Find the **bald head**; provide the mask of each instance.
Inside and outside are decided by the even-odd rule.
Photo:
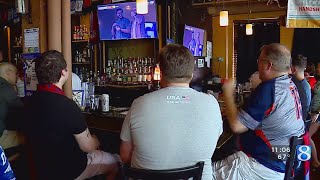
[[[4,62],[0,64],[0,77],[1,77],[6,80],[12,85],[15,85],[17,80],[17,68],[12,64],[10,63]]]
[[[263,58],[271,61],[273,65],[273,70],[279,72],[287,72],[290,70],[291,62],[291,54],[288,48],[285,46],[281,44],[275,43],[272,44],[263,46],[261,50],[261,54],[263,57]]]

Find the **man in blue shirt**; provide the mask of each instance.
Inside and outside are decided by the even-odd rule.
[[[226,159],[213,163],[214,179],[237,180],[258,179],[283,180],[286,166],[285,159],[280,158],[275,150],[277,147],[289,148],[289,141],[292,136],[300,136],[304,134],[304,125],[300,100],[298,91],[288,74],[291,63],[291,53],[286,47],[280,44],[271,44],[263,47],[258,60],[258,66],[259,76],[262,82],[252,93],[250,97],[239,111],[234,101],[234,86],[233,82],[228,82],[223,86],[227,116],[227,120],[233,132],[239,134],[239,151],[231,155]]]
[[[131,26],[130,20],[124,17],[123,16],[123,10],[120,8],[116,10],[116,14],[118,18],[112,26],[112,39],[129,39],[131,36],[130,32],[131,32],[130,26]]]
[[[196,52],[196,41],[194,37],[194,32],[192,32],[192,36],[191,34],[192,38],[189,43],[188,45],[188,49],[191,51],[192,55],[197,55],[195,54]]]
[[[302,56],[303,55],[297,55],[299,56],[293,58],[291,72],[292,70],[292,80],[295,84],[298,90],[302,107],[304,122],[305,120],[306,129],[310,129],[309,128],[311,121],[310,117],[308,117],[308,114],[310,110],[311,100],[311,88],[304,76],[304,71],[307,65],[307,58]]]

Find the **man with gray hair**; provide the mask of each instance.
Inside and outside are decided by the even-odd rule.
[[[263,47],[258,60],[258,66],[259,76],[262,82],[254,91],[243,107],[238,112],[234,99],[234,86],[232,81],[226,83],[223,88],[228,122],[233,132],[239,134],[239,144],[240,150],[227,158],[213,164],[214,179],[234,180],[261,179],[280,180],[284,179],[285,165],[287,151],[280,153],[280,149],[288,149],[291,136],[300,136],[304,134],[304,124],[301,105],[298,90],[288,75],[291,63],[291,56],[290,52],[284,45],[278,44],[271,44]]]
[[[21,139],[18,136],[16,131],[18,127],[21,113],[18,113],[22,110],[23,104],[19,97],[18,97],[14,87],[16,85],[17,77],[17,68],[12,64],[6,62],[0,63],[0,144],[4,150],[6,149],[14,147],[20,144]]]

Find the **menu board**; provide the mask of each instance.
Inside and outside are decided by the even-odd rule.
[[[25,29],[24,32],[24,53],[38,53],[40,52],[39,43],[39,28],[33,28],[29,29]]]

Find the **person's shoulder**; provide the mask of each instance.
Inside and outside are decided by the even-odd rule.
[[[0,85],[0,97],[2,97],[6,99],[8,98],[10,99],[14,97],[18,97],[16,92],[11,85],[4,83]]]
[[[210,100],[215,100],[216,102],[216,99],[213,95],[202,92],[197,91],[193,89],[191,91],[191,95],[197,96],[197,97]]]
[[[139,97],[134,100],[133,104],[137,104],[137,103],[146,101],[151,100],[155,97],[158,97],[159,93],[160,90],[152,92],[151,92],[143,95]]]
[[[69,97],[64,96],[63,99],[65,102],[65,103],[68,107],[78,111],[79,110],[80,110],[79,106],[71,99],[67,98]]]
[[[314,89],[314,91],[319,91],[320,93],[320,81],[319,81],[315,84]]]
[[[260,83],[256,89],[255,90],[255,91],[260,92],[260,91],[263,92],[271,90],[274,90],[276,82],[276,80],[274,79]]]
[[[305,79],[303,79],[302,83],[305,88],[310,89],[311,89],[311,87],[307,80]]]

